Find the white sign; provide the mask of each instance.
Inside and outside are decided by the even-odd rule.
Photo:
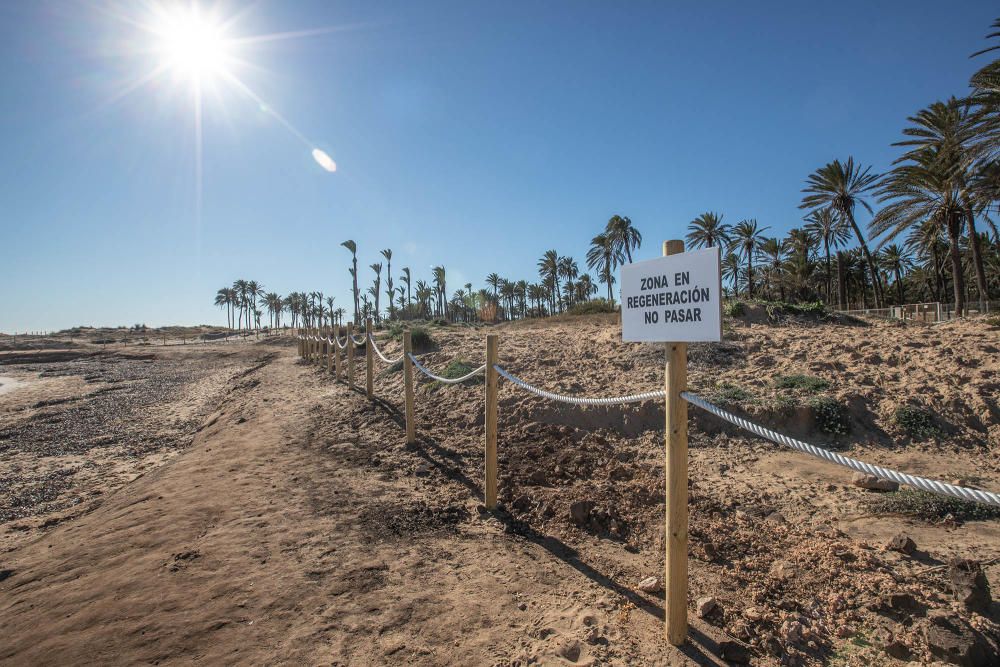
[[[689,342],[721,340],[721,290],[720,251],[718,247],[692,251],[624,265],[621,274],[622,341],[639,342]]]

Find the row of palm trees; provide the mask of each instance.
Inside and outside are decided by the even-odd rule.
[[[694,247],[724,247],[723,271],[732,291],[754,298],[761,289],[770,297],[801,299],[820,297],[832,304],[835,299],[842,309],[849,305],[884,307],[892,302],[929,299],[942,301],[950,288],[955,311],[962,314],[973,291],[980,306],[1000,294],[1000,235],[990,216],[1000,200],[1000,62],[997,58],[973,75],[969,97],[935,102],[909,118],[901,140],[892,145],[905,149],[886,174],[878,174],[850,158],[828,162],[807,177],[800,206],[806,213],[804,224],[781,239],[769,238],[755,219],[743,219],[730,227],[717,212],[705,212],[689,223],[688,240]],[[860,206],[872,216],[865,236],[854,214]],[[1000,38],[1000,24],[997,20],[988,38]],[[978,55],[1000,49],[997,44],[972,55]],[[992,234],[981,233],[976,223],[984,223]],[[868,200],[884,205],[877,212]]]
[[[823,300],[842,308],[879,306],[916,300],[943,300],[950,290],[956,312],[963,312],[972,295],[981,303],[1000,294],[1000,235],[991,217],[1000,201],[1000,59],[994,59],[971,77],[969,97],[936,102],[909,118],[898,146],[904,150],[888,172],[880,175],[850,157],[825,164],[807,177],[799,207],[806,212],[802,224],[781,238],[767,236],[768,227],[749,217],[729,226],[717,212],[705,212],[689,223],[687,239],[692,247],[723,247],[722,273],[731,294],[787,300]],[[455,321],[490,321],[557,314],[592,298],[604,284],[607,302],[613,306],[615,274],[641,246],[642,236],[628,217],[615,215],[591,241],[586,254],[586,267],[595,274],[581,273],[575,259],[547,249],[538,262],[538,281],[506,279],[493,272],[485,277],[485,287],[477,290],[468,282],[449,297],[445,266],[432,267],[430,280],[414,280],[409,266],[393,275],[391,249],[380,250],[381,260],[369,265],[373,282],[363,291],[359,286],[358,247],[352,239],[340,244],[351,253],[352,321],[391,319],[440,318]],[[230,328],[259,329],[266,310],[269,326],[281,326],[283,313],[289,313],[292,326],[319,326],[342,321],[347,313],[321,292],[298,292],[282,297],[254,281],[239,280],[217,292],[215,304],[226,309]],[[855,213],[859,207],[871,215],[865,235]],[[999,18],[987,38],[1000,38]],[[972,55],[977,56],[1000,49],[996,44]],[[991,234],[979,231],[982,223]]]

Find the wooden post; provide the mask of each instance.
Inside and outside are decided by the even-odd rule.
[[[485,505],[488,510],[495,510],[497,506],[497,432],[498,390],[498,373],[494,367],[498,362],[498,334],[487,334],[486,357],[485,416],[485,470],[484,491]]]
[[[406,440],[407,444],[411,444],[416,441],[415,432],[415,413],[414,398],[413,375],[413,365],[409,355],[412,353],[412,349],[411,332],[408,330],[403,332],[403,345],[404,349],[403,362],[405,398]]]
[[[373,398],[373,369],[374,371],[373,347],[371,342],[372,332],[372,319],[367,317],[365,327],[365,344],[366,366],[366,394],[369,400]]]
[[[354,385],[354,345],[352,340],[353,328],[353,324],[348,322],[347,327],[347,381],[349,389],[353,389]]]
[[[333,336],[333,330],[332,325],[328,330],[328,337],[330,338],[330,342],[327,343],[327,373],[332,373],[333,367],[333,353],[336,345],[332,342]]]
[[[334,359],[334,372],[335,380],[339,381],[341,377],[341,356],[340,349],[336,342],[339,338],[340,329],[340,325],[334,325],[333,331],[334,347],[333,345]]]
[[[688,488],[687,403],[679,394],[687,389],[687,343],[666,343],[666,400],[665,466],[666,474],[666,546],[665,579],[666,601],[665,632],[667,640],[676,647],[683,644],[687,637],[688,543]],[[684,241],[672,240],[663,243],[663,255],[684,253]]]

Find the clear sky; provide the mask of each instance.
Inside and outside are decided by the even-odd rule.
[[[382,248],[393,248],[393,274],[404,266],[429,282],[431,264],[445,264],[450,292],[468,282],[481,289],[488,273],[535,280],[537,259],[548,247],[575,257],[583,270],[586,245],[612,214],[627,215],[645,236],[639,259],[658,255],[661,240],[683,236],[687,222],[706,209],[720,211],[730,223],[752,216],[778,234],[800,224],[800,189],[807,174],[830,159],[852,156],[880,171],[889,167],[906,117],[936,99],[963,94],[979,60],[969,60],[1000,11],[990,2],[472,2],[302,1],[204,4],[208,12],[234,18],[226,32],[232,37],[337,28],[298,38],[241,43],[232,73],[302,136],[220,77],[204,84],[199,205],[194,105],[190,81],[174,69],[121,97],[127,85],[163,62],[153,38],[136,26],[157,2],[0,2],[0,332],[92,325],[225,323],[225,314],[211,305],[216,290],[238,278],[255,279],[277,292],[322,290],[350,311],[347,238],[357,241],[363,283]],[[322,170],[309,155],[316,145],[338,162],[335,174]]]

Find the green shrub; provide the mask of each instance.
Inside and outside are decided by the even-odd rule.
[[[834,435],[846,435],[850,429],[849,413],[846,406],[835,398],[820,396],[810,400],[809,405],[813,408],[816,424],[821,431]]]
[[[578,303],[569,309],[568,313],[572,315],[585,315],[603,313],[612,313],[617,312],[617,307],[611,304],[607,299],[601,298],[595,299]]]
[[[430,349],[433,345],[433,340],[429,332],[424,327],[413,327],[411,330],[411,342],[414,352]]]
[[[811,392],[818,392],[829,388],[830,384],[827,380],[813,376],[797,374],[792,375],[778,376],[773,383],[775,387],[781,389],[800,389]]]
[[[920,407],[909,405],[901,405],[894,412],[894,422],[910,436],[917,439],[926,439],[940,434],[940,430],[935,423],[932,414],[928,411]]]
[[[455,379],[466,375],[478,368],[461,359],[454,359],[448,363],[442,371],[437,375],[449,379]],[[483,384],[485,380],[484,374],[480,373],[463,382],[462,384]],[[431,385],[432,390],[436,390],[444,386],[450,386],[435,380]]]
[[[449,326],[449,322],[446,320],[441,318],[437,318],[432,320],[431,324],[434,326],[443,327]]]
[[[723,405],[737,405],[742,403],[751,398],[751,394],[741,387],[728,383],[723,382],[716,384],[712,396],[713,402]]]
[[[729,317],[742,317],[746,312],[745,304],[741,301],[735,300],[737,301],[729,301],[724,304],[724,314]]]
[[[941,520],[950,514],[957,520],[983,520],[1000,518],[1000,508],[914,489],[903,489],[898,491],[869,498],[867,504],[869,510],[878,514],[896,514],[931,521]]]

